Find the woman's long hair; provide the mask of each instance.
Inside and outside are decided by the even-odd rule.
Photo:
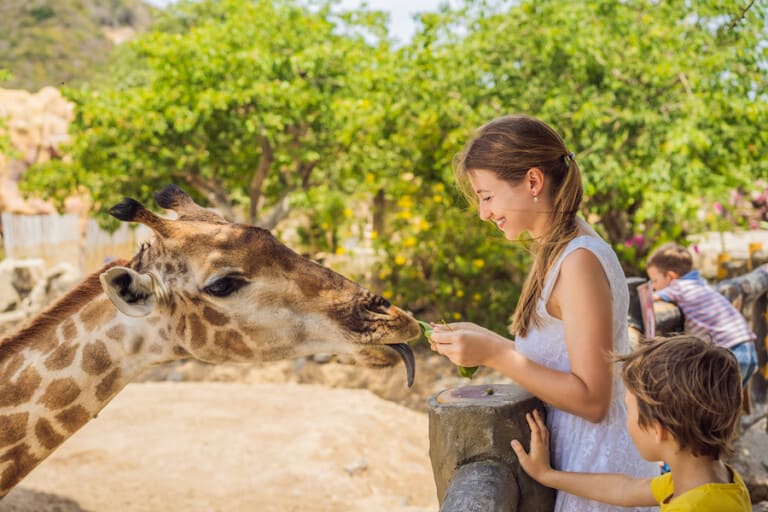
[[[540,169],[550,183],[549,190],[553,206],[550,215],[549,230],[537,241],[534,251],[534,262],[523,287],[514,316],[511,330],[514,335],[525,336],[531,325],[541,326],[541,319],[536,310],[536,305],[542,295],[546,275],[569,242],[576,236],[578,229],[576,219],[582,201],[583,191],[579,168],[573,156],[557,132],[540,120],[525,115],[511,115],[495,119],[480,128],[476,136],[468,142],[464,150],[457,157],[455,173],[458,186],[469,200],[476,203],[476,198],[469,181],[469,174],[475,170],[486,170],[494,172],[501,179],[517,185],[524,179],[528,170],[535,167]]]

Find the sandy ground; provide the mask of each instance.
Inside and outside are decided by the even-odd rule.
[[[376,371],[332,360],[321,364],[311,358],[258,365],[208,365],[191,360],[152,368],[140,381],[129,385],[95,418],[38,467],[0,503],[0,512],[364,512],[434,512],[438,507],[430,462],[426,398],[441,390],[468,384],[445,358],[415,346],[417,367],[414,388],[406,388],[403,365]],[[742,461],[736,468],[763,481],[768,499],[768,447],[764,418],[745,433],[736,447]],[[482,368],[470,384],[511,381]],[[754,510],[768,512],[768,502],[755,505]]]
[[[315,385],[202,382],[177,383],[146,382],[130,384],[94,419],[39,466],[0,503],[2,512],[147,512],[186,511],[190,512],[387,511],[417,512],[438,510],[428,452],[428,423],[426,414],[386,401],[365,390],[335,389]]]

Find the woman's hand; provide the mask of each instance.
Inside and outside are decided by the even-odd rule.
[[[517,440],[512,440],[511,445],[513,450],[516,454],[522,467],[531,477],[540,482],[551,469],[550,460],[549,432],[543,419],[538,410],[534,410],[533,414],[529,413],[526,414],[526,419],[531,430],[530,453],[526,453],[521,443]]]
[[[454,364],[467,367],[483,365],[488,366],[488,361],[493,359],[504,348],[514,348],[514,343],[494,332],[470,322],[459,322],[448,324],[432,324],[433,330],[430,341],[432,350],[444,355]]]

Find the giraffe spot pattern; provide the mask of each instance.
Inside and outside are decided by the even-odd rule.
[[[22,366],[24,361],[24,357],[21,353],[17,353],[11,358],[5,361],[0,367],[0,381],[7,381],[11,379]]]
[[[219,311],[213,308],[206,306],[203,311],[203,315],[207,322],[213,325],[217,326],[221,326],[225,325],[229,322],[229,318],[225,315]]]
[[[77,327],[74,321],[70,318],[63,323],[62,327],[62,331],[63,339],[69,340],[74,339],[77,335]]]
[[[24,443],[17,446],[0,456],[0,462],[11,462],[0,477],[0,496],[4,495],[5,493],[32,470],[41,460],[32,455],[28,444]]]
[[[81,390],[73,378],[63,378],[55,380],[48,385],[42,397],[38,401],[51,410],[58,410],[63,408],[72,403],[80,394]]]
[[[28,367],[20,374],[16,383],[6,383],[0,386],[0,407],[16,406],[29,401],[42,380],[38,372],[32,367]]]
[[[186,331],[186,317],[181,317],[178,322],[176,328],[176,333],[178,338],[183,339],[184,335]]]
[[[64,427],[69,433],[73,433],[81,427],[90,419],[90,415],[86,409],[79,405],[75,405],[58,413],[55,417]]]
[[[99,375],[105,372],[112,364],[106,345],[101,340],[87,344],[83,349],[82,364],[82,369],[87,373],[93,375]]]
[[[70,366],[74,360],[75,355],[77,350],[77,346],[73,344],[66,344],[64,345],[60,345],[45,361],[45,365],[46,369],[53,371],[62,369]]]
[[[144,345],[145,341],[144,337],[138,335],[133,337],[128,345],[128,351],[132,354],[136,354],[140,352]]]
[[[21,440],[25,436],[29,413],[18,413],[10,415],[0,416],[0,448],[4,448]]]
[[[52,450],[61,444],[65,440],[64,436],[56,431],[50,421],[44,418],[40,418],[35,425],[35,435],[42,446],[49,450]]]
[[[214,344],[224,350],[225,353],[230,354],[234,354],[241,358],[249,358],[253,357],[253,351],[244,343],[242,335],[234,330],[231,329],[217,332],[215,336]]]
[[[40,352],[45,355],[49,353],[54,350],[58,345],[57,339],[53,336],[48,334],[38,337],[33,343],[29,345],[32,349]]]
[[[112,319],[116,314],[116,310],[108,300],[100,301],[96,300],[87,305],[83,310],[80,316],[80,318],[87,332],[94,332],[106,322]]]
[[[207,343],[207,331],[204,325],[200,319],[196,314],[190,314],[188,318],[190,326],[191,343],[193,348],[199,348],[203,346]]]
[[[119,378],[121,374],[120,369],[116,368],[103,378],[96,388],[96,398],[102,401],[107,399],[120,390],[119,383]]]
[[[120,325],[116,325],[111,328],[106,332],[106,336],[110,339],[117,341],[119,341],[123,339],[125,335],[126,330],[124,326]]]

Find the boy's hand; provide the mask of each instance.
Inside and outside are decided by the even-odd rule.
[[[531,430],[530,453],[526,453],[521,443],[517,440],[512,440],[511,445],[513,450],[517,455],[522,467],[531,477],[540,482],[547,472],[551,470],[549,444],[549,432],[543,419],[538,410],[534,410],[533,414],[529,413],[526,414],[526,419]]]

